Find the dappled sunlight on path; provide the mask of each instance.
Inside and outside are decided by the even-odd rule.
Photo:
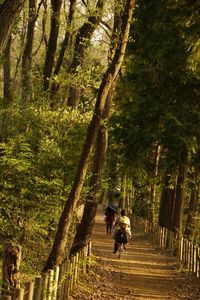
[[[173,278],[170,267],[165,256],[159,253],[143,234],[136,233],[133,228],[133,237],[128,245],[127,250],[123,252],[122,258],[119,260],[116,255],[113,254],[113,243],[114,245],[113,235],[106,235],[106,227],[103,221],[103,211],[101,208],[97,214],[95,227],[93,235],[93,248],[98,250],[101,254],[104,261],[107,262],[114,267],[115,271],[114,281],[118,281],[120,285],[127,288],[127,290],[131,291],[130,295],[125,295],[123,298],[119,297],[119,299],[150,299],[178,299],[170,296],[170,289],[172,284]]]

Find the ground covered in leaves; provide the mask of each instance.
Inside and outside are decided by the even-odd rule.
[[[170,254],[163,250],[159,249],[149,236],[139,232],[133,232],[133,236],[127,250],[123,254],[120,260],[113,253],[113,239],[112,235],[106,235],[105,228],[101,215],[96,217],[96,223],[92,241],[93,263],[91,266],[89,274],[79,274],[78,284],[75,288],[70,300],[107,300],[111,299],[118,300],[128,300],[137,299],[149,300],[158,299],[162,300],[169,299],[200,300],[200,280],[183,270],[179,263],[176,262]]]
[[[91,266],[89,274],[80,274],[78,283],[70,300],[107,300],[112,299],[116,300],[147,299],[166,299],[165,297],[161,298],[156,296],[152,296],[152,298],[143,298],[134,294],[134,290],[124,285],[124,282],[128,280],[128,274],[121,272],[120,274],[113,265],[103,260],[101,253],[97,250],[94,250],[96,256],[92,265]],[[196,279],[195,276],[181,269],[179,264],[172,261],[171,257],[166,257],[169,265],[169,271],[171,274],[171,284],[169,288],[169,294],[168,299],[200,300],[200,280]],[[133,287],[135,282],[132,282]],[[160,292],[158,290],[158,295]]]

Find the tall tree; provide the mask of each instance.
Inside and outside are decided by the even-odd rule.
[[[58,37],[60,25],[60,14],[62,2],[62,0],[51,0],[51,6],[52,10],[51,15],[51,25],[50,32],[47,49],[45,60],[43,73],[44,79],[44,87],[45,91],[47,91],[49,87],[49,81],[51,77],[53,67],[54,63]]]
[[[35,0],[29,0],[29,12],[28,25],[25,45],[22,57],[22,90],[21,101],[23,104],[27,104],[27,102],[30,102],[32,95],[32,80],[31,76],[32,62],[32,50],[33,46],[34,30],[36,18],[36,7],[37,1]]]
[[[121,30],[121,34],[119,42],[118,47],[112,60],[106,72],[103,77],[102,82],[98,90],[98,94],[93,116],[90,124],[88,128],[86,139],[82,152],[79,164],[75,178],[72,187],[71,191],[67,200],[59,222],[53,246],[44,268],[45,271],[55,265],[57,265],[61,262],[64,252],[68,234],[70,223],[71,225],[71,216],[77,205],[83,185],[87,170],[91,154],[94,144],[96,135],[98,131],[102,118],[105,107],[106,100],[111,88],[116,80],[117,76],[122,64],[125,53],[126,46],[129,35],[129,31],[132,14],[135,2],[134,0],[127,0],[123,8],[121,7],[123,11],[122,23]]]
[[[87,242],[90,238],[92,233],[93,228],[99,199],[98,196],[100,190],[102,177],[104,168],[106,153],[107,149],[108,131],[108,120],[110,109],[114,88],[114,85],[108,94],[103,115],[101,124],[98,130],[97,138],[96,143],[95,154],[93,160],[93,164],[92,175],[89,184],[89,189],[84,208],[84,210],[81,222],[78,227],[74,240],[73,245],[70,251],[70,256],[71,256],[85,246]]]
[[[5,1],[1,4],[0,5],[0,29],[1,27],[0,34],[0,57],[6,45],[12,29],[12,27],[15,21],[16,17],[18,17],[22,8],[24,4],[25,0],[14,0],[16,1],[8,0],[3,0]]]
[[[102,17],[102,13],[104,5],[105,0],[98,0],[95,8],[93,9],[88,18],[78,31],[76,38],[72,63],[70,67],[71,68],[71,72],[77,76],[78,76],[79,72],[79,70],[82,66],[84,61],[85,51],[87,48],[90,42],[92,36],[95,30],[99,24]],[[82,90],[79,86],[71,85],[70,87],[68,103],[71,107],[77,108],[79,103],[79,100],[81,96]]]

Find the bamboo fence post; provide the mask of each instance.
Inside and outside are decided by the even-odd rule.
[[[43,274],[42,285],[42,298],[43,300],[47,300],[48,288],[48,279],[49,275],[47,271],[46,273]]]
[[[173,254],[173,233],[170,229],[169,234],[169,248],[172,254]]]
[[[53,289],[54,279],[54,270],[48,270],[48,276],[49,274],[48,278],[47,293],[47,300],[52,300]]]
[[[196,249],[197,247],[196,251],[197,255],[196,253],[197,258],[196,261],[197,259],[196,264],[196,274],[197,278],[199,278],[200,272],[200,249],[197,245]]]
[[[180,248],[180,252],[179,259],[182,263],[183,259],[183,237],[181,237]]]
[[[75,263],[74,278],[74,286],[77,282],[78,274],[78,264],[79,258],[79,254],[77,251],[75,258]]]
[[[65,261],[61,264],[60,269],[58,283],[58,289],[57,298],[58,300],[63,299],[64,292],[65,286],[65,276],[67,261]]]
[[[92,247],[91,241],[88,242],[87,253],[87,259],[86,272],[89,273],[90,267],[90,263],[91,263],[90,259],[91,255],[91,245]]]
[[[189,272],[191,272],[192,266],[191,264],[192,260],[192,244],[189,240]]]
[[[161,247],[163,247],[164,239],[164,228],[162,226],[161,231]]]
[[[42,290],[42,278],[40,277],[36,277],[35,280],[34,289],[33,300],[39,300],[41,298]]]
[[[53,287],[52,300],[56,300],[58,291],[58,284],[59,276],[60,268],[59,266],[55,266],[54,269],[54,276]]]
[[[12,296],[10,295],[2,295],[1,298],[3,300],[12,300]]]
[[[184,264],[186,267],[186,263],[187,249],[187,245],[185,237],[184,239],[184,257],[183,255],[184,259]]]
[[[74,258],[73,256],[70,260],[69,272],[68,287],[68,294],[69,296],[71,292],[73,287],[73,274],[74,268],[73,270],[74,264],[73,266]]]
[[[158,230],[158,244],[160,247],[160,237],[161,227],[159,225]]]
[[[186,266],[188,269],[189,264],[188,266],[189,262],[189,242],[190,241],[186,240]]]
[[[83,273],[86,273],[86,262],[87,252],[87,248],[86,245],[83,249]]]
[[[24,289],[22,288],[16,288],[15,287],[14,292],[13,300],[23,300],[24,296]]]
[[[196,245],[193,241],[193,257],[192,268],[192,272],[195,273],[196,267]]]
[[[70,276],[69,278],[70,274],[70,261],[68,261],[70,260],[66,261],[64,268],[64,278],[62,292],[62,298],[60,299],[64,299],[65,295],[67,298],[65,299],[68,299],[69,295],[69,284]]]
[[[33,298],[34,286],[34,282],[32,281],[28,282],[26,282],[25,285],[24,290],[25,288],[24,296],[24,300],[32,300]]]

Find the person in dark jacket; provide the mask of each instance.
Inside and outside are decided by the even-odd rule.
[[[108,205],[105,212],[105,220],[106,224],[107,236],[110,233],[111,234],[114,221],[115,221],[115,213],[114,209],[113,209]]]

